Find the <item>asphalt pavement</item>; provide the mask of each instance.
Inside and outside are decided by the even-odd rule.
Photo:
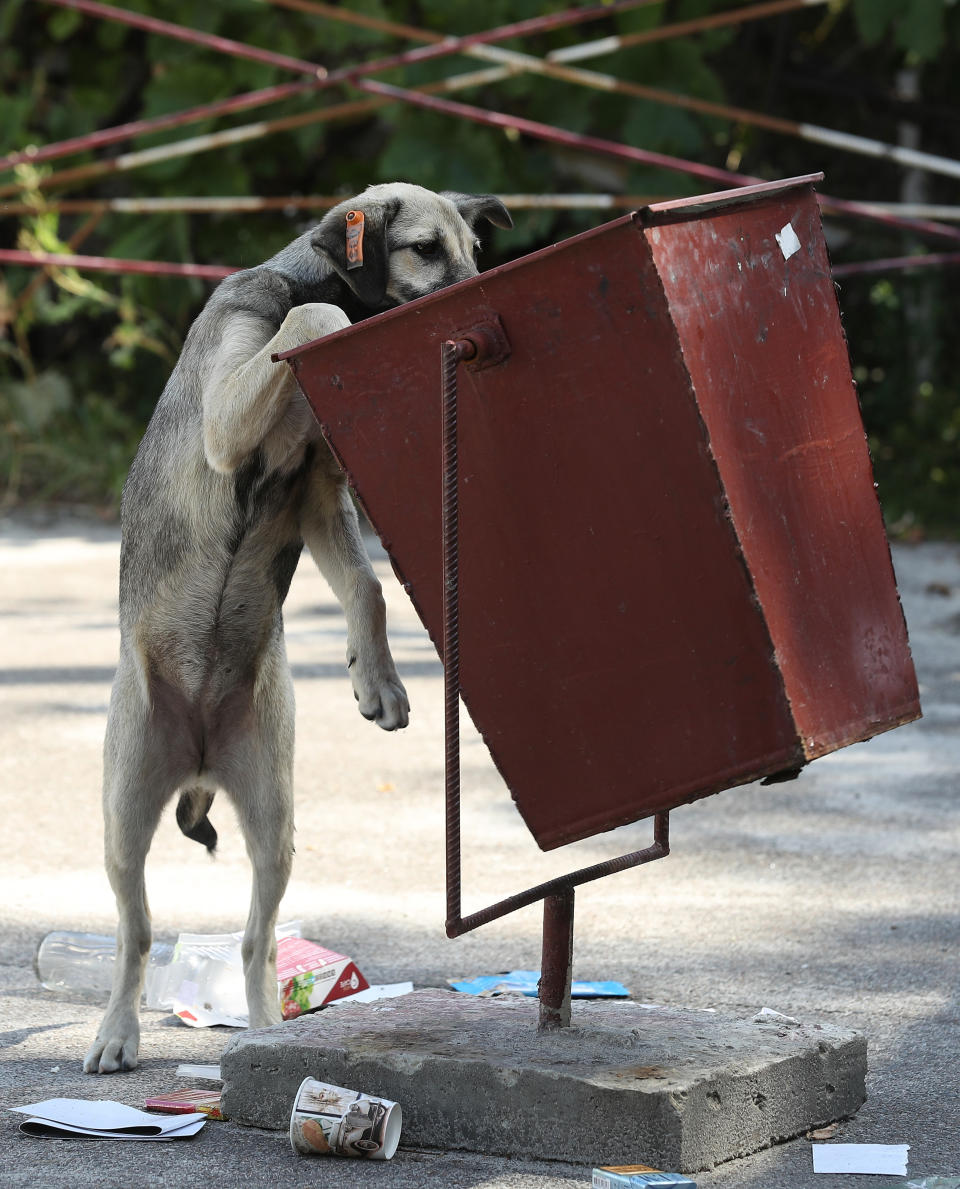
[[[921,685],[923,720],[814,762],[794,783],[737,788],[672,813],[670,858],[587,886],[577,894],[575,978],[622,980],[638,1000],[751,1017],[765,1006],[801,1019],[858,1029],[869,1039],[868,1102],[833,1137],[845,1143],[910,1144],[909,1176],[960,1174],[960,797],[960,545],[896,545],[894,559]],[[0,1063],[0,1107],[57,1097],[108,1097],[139,1106],[148,1095],[184,1085],[174,1074],[179,1062],[215,1062],[232,1031],[189,1029],[167,1013],[145,1013],[139,1070],[96,1079],[79,1071],[102,1007],[40,989],[32,970],[36,944],[51,929],[112,932],[115,908],[101,863],[100,754],[111,679],[117,655],[116,594],[119,541],[117,528],[80,515],[34,516],[0,519]],[[281,917],[302,920],[304,934],[352,957],[371,981],[445,987],[450,979],[539,965],[541,918],[535,906],[452,942],[444,938],[442,673],[436,654],[382,553],[373,545],[387,597],[391,640],[413,704],[410,728],[389,736],[358,716],[344,667],[344,623],[334,600],[305,554],[293,585],[284,620],[297,695],[297,857]],[[195,1139],[164,1143],[32,1139],[18,1132],[16,1114],[0,1115],[0,1184],[15,1186],[345,1186],[557,1189],[590,1184],[590,1166],[525,1161],[405,1147],[387,1164],[296,1157],[285,1135],[211,1121]],[[648,844],[649,821],[543,855],[532,841],[465,715],[463,745],[465,910],[581,865]],[[221,837],[217,859],[181,836],[169,811],[148,860],[148,886],[156,934],[171,941],[179,931],[226,932],[243,927],[250,872],[232,809],[219,797],[211,815]],[[882,1189],[904,1178],[813,1174],[810,1141],[801,1137],[695,1176],[700,1189]]]

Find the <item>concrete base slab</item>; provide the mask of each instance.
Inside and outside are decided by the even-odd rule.
[[[402,1145],[465,1149],[491,1154],[609,1164],[642,1162],[673,1170],[698,1171],[753,1152],[817,1126],[852,1115],[865,1100],[866,1042],[863,1036],[831,1026],[747,1021],[707,1012],[621,1002],[575,1002],[571,1029],[538,1035],[536,1000],[512,998],[480,999],[444,990],[425,990],[379,1004],[338,1006],[269,1029],[248,1031],[233,1038],[221,1057],[225,1114],[236,1122],[270,1128],[287,1128],[295,1091],[305,1076],[396,1100],[403,1108]]]

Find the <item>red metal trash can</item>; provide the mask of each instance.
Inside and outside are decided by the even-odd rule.
[[[441,649],[441,410],[438,392],[438,345],[484,324],[502,327],[509,349],[487,366],[461,368],[459,398],[461,681],[464,700],[537,843],[546,850],[803,763],[919,716],[918,692],[810,176],[651,207],[285,354],[435,644]]]

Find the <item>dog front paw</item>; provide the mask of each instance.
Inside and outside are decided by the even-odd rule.
[[[375,722],[384,730],[391,731],[407,727],[409,720],[409,703],[406,691],[395,669],[374,675],[363,674],[355,658],[351,658],[348,662],[353,683],[354,693],[360,712],[364,718]]]
[[[85,1056],[83,1067],[85,1073],[108,1073],[133,1070],[137,1067],[140,1034],[139,1023],[135,1016],[125,1013],[119,1016],[105,1018],[96,1038]]]

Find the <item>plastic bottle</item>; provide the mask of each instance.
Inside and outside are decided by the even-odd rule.
[[[142,1003],[150,1010],[173,1010],[175,1002],[182,1001],[203,1011],[214,1012],[243,1021],[247,1015],[241,953],[242,932],[220,935],[180,934],[176,945],[160,942],[152,944],[147,966]],[[39,981],[46,989],[106,1001],[110,994],[116,957],[115,937],[75,932],[52,932],[41,939],[33,964]],[[276,926],[276,939],[302,936],[301,922],[297,920]]]
[[[40,984],[50,991],[71,993],[105,1001],[110,994],[116,957],[116,942],[113,936],[63,931],[49,933],[39,942],[34,961],[35,971]],[[174,945],[163,942],[153,942],[149,956],[143,997],[147,1007],[160,1007],[153,992],[165,979],[165,968],[173,959]]]

